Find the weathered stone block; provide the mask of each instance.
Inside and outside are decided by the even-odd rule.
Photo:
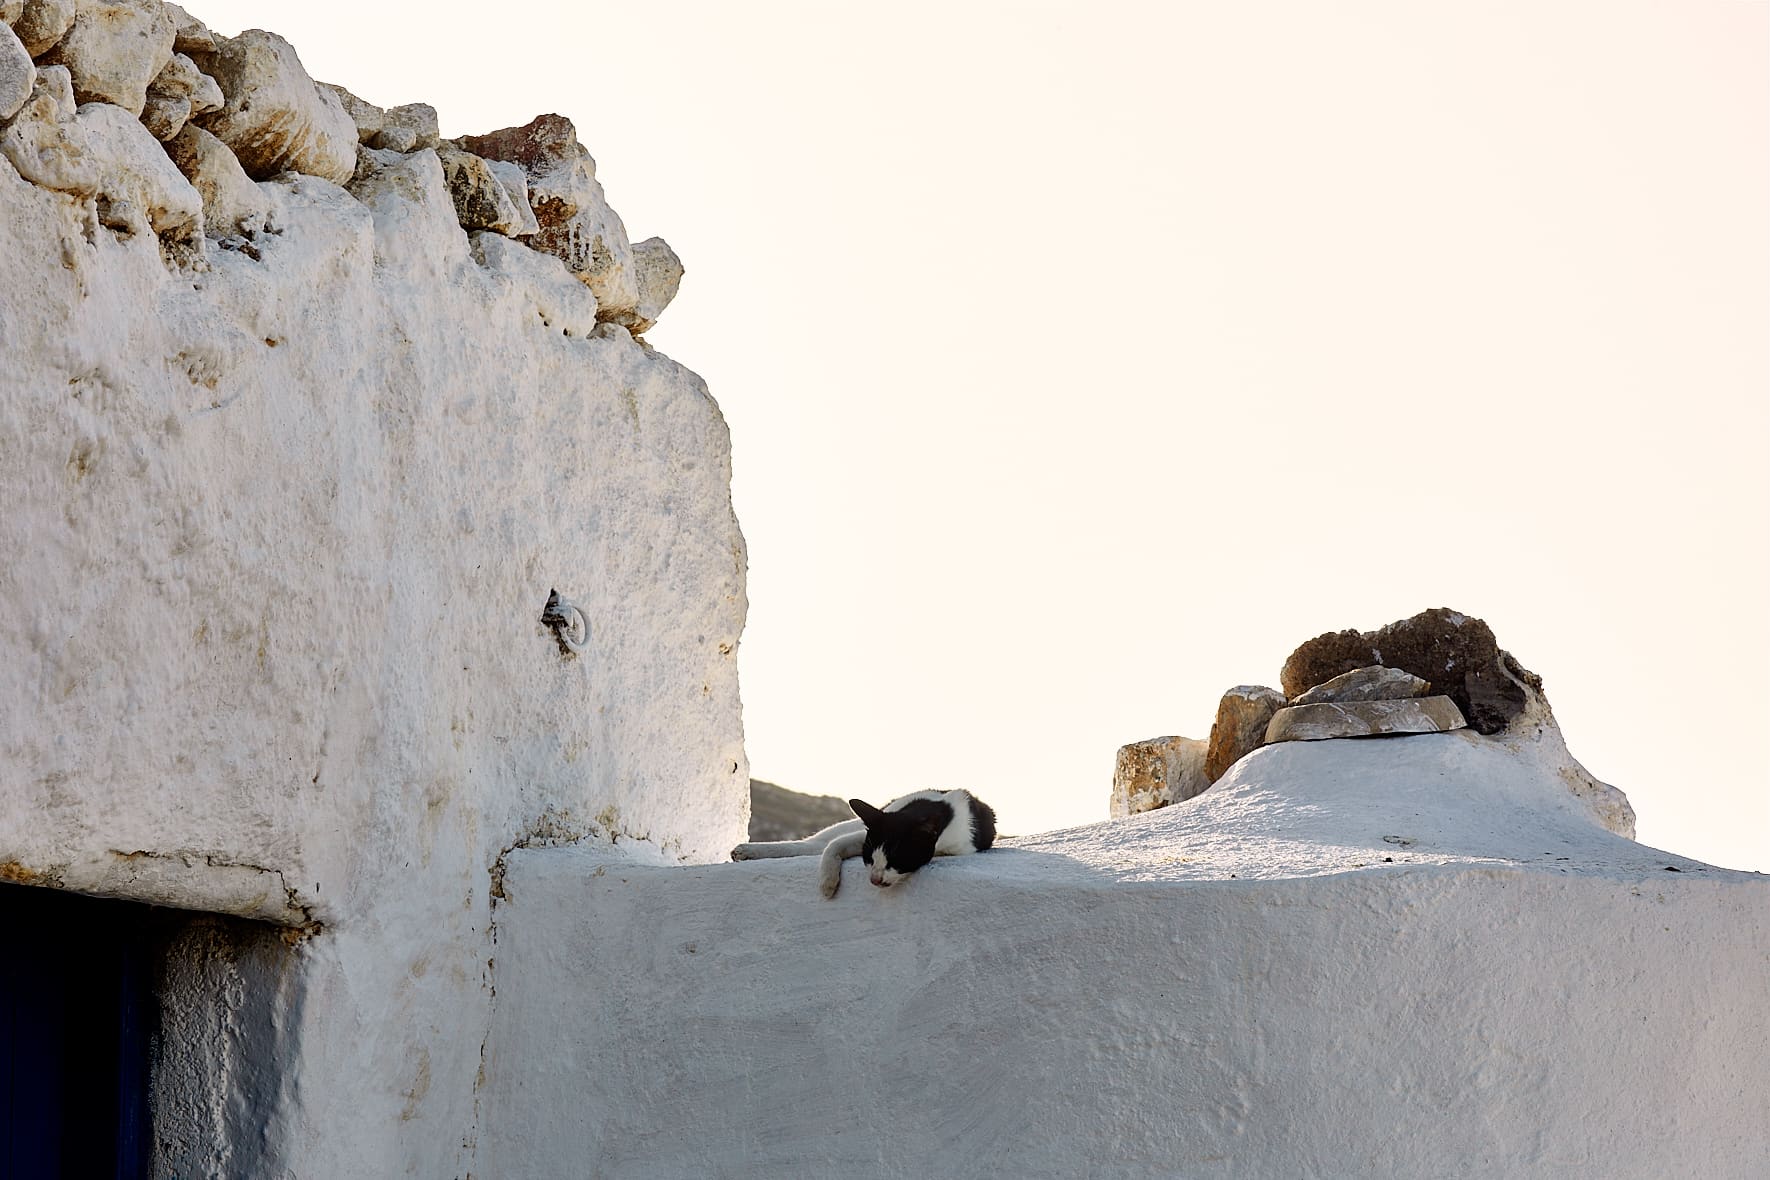
[[[232,152],[210,133],[195,125],[186,125],[178,134],[164,143],[165,152],[202,197],[204,231],[211,236],[225,237],[244,231],[250,232],[262,227],[269,210],[269,201],[257,185],[248,177]]]
[[[528,240],[531,246],[559,257],[596,294],[601,318],[623,325],[639,320],[640,295],[635,274],[633,250],[621,219],[608,205],[596,177],[594,160],[578,141],[571,121],[555,114],[541,115],[527,125],[459,139],[462,148],[489,159],[504,160],[520,165],[528,176],[530,201],[539,228]]]
[[[1199,795],[1212,784],[1204,771],[1208,742],[1174,735],[1131,743],[1121,747],[1116,755],[1109,809],[1110,817],[1121,818],[1164,807]]]
[[[1221,698],[1210,736],[1204,772],[1213,783],[1236,762],[1262,744],[1267,725],[1273,713],[1287,704],[1284,694],[1268,687],[1243,685],[1232,688]]]
[[[36,82],[36,69],[25,47],[9,27],[0,23],[0,121],[10,118],[20,110],[29,98]]]
[[[32,95],[0,135],[0,154],[4,155],[23,178],[41,187],[83,198],[96,194],[99,184],[99,170],[90,153],[85,130],[75,121],[69,74],[64,66],[39,69]]]
[[[169,140],[181,130],[188,120],[191,113],[191,104],[188,98],[150,93],[140,117],[142,123],[155,138],[162,141]]]
[[[222,109],[194,117],[196,122],[232,149],[249,176],[263,180],[290,169],[347,185],[356,167],[357,127],[335,94],[313,82],[290,43],[273,33],[251,29],[232,39],[219,38],[216,52],[196,55],[197,64],[219,83],[225,102]]]
[[[1430,683],[1403,670],[1374,665],[1341,674],[1291,699],[1294,705],[1350,701],[1407,699],[1428,695],[1432,692]]]
[[[436,149],[460,225],[467,230],[485,230],[510,235],[523,231],[526,208],[519,210],[509,193],[483,158],[445,145]]]
[[[1442,732],[1464,728],[1467,722],[1450,697],[1441,695],[1403,700],[1360,700],[1296,705],[1278,710],[1272,717],[1264,737],[1265,743]]]
[[[369,145],[381,149],[403,152],[437,147],[439,143],[438,116],[435,108],[427,104],[415,103],[388,109],[383,114],[381,127]]]
[[[633,263],[639,303],[626,324],[634,333],[642,333],[651,329],[678,292],[684,271],[681,260],[662,237],[653,237],[633,245]]]
[[[486,163],[511,198],[520,219],[520,227],[510,232],[510,236],[519,237],[531,235],[538,232],[539,227],[529,200],[527,175],[520,166],[508,161],[487,159]]]
[[[385,125],[387,114],[386,110],[359,97],[344,87],[335,84],[320,82],[319,86],[333,94],[339,101],[356,126],[359,142],[365,145],[371,144]]]
[[[73,24],[76,10],[75,0],[26,0],[17,21],[12,22],[15,33],[33,58],[43,55],[65,36]]]
[[[174,51],[175,21],[159,0],[83,0],[76,7],[73,24],[42,58],[43,64],[61,64],[69,69],[77,99],[82,103],[99,102],[115,105],[139,117],[145,104],[148,84],[162,70]]]
[[[202,199],[144,125],[127,110],[111,104],[93,103],[80,106],[77,123],[83,128],[100,171],[100,191],[111,203],[126,202],[146,221],[142,227],[169,240],[186,241],[201,235]]]

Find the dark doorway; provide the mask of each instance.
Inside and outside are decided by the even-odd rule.
[[[94,899],[43,889],[0,884],[0,1180],[36,1180],[55,1177],[134,1178],[147,1176],[150,1145],[149,1072],[157,1009],[153,987],[157,962],[174,919],[154,907]]]

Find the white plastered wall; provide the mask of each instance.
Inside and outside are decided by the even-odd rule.
[[[458,226],[434,153],[417,152],[354,196],[323,180],[292,176],[260,185],[274,209],[255,256],[209,244],[203,265],[169,265],[152,236],[99,228],[88,203],[34,188],[0,162],[0,858],[4,879],[272,920],[300,931],[301,1000],[276,1077],[238,1077],[230,1085],[283,1088],[272,1124],[227,1175],[461,1175],[475,1167],[481,1054],[497,980],[490,894],[505,849],[545,840],[646,841],[671,861],[717,857],[743,834],[748,803],[735,658],[745,610],[743,541],[729,503],[729,434],[696,375],[612,327],[596,331],[589,294],[558,262],[501,237],[474,243]],[[587,651],[567,659],[539,618],[552,588],[583,606],[592,631]]]
[[[512,857],[500,922],[500,962],[511,970],[488,1044],[488,1171],[501,1176],[630,1178],[693,1176],[1358,1177],[1762,1176],[1770,1171],[1770,1029],[1762,1009],[1770,952],[1770,880],[1666,855],[1603,830],[1563,778],[1565,748],[1535,732],[1497,738],[1458,734],[1278,745],[1254,752],[1199,798],[1135,818],[1018,840],[981,855],[936,861],[899,888],[875,890],[853,864],[833,902],[818,896],[811,859],[669,869],[588,849],[529,850]]]

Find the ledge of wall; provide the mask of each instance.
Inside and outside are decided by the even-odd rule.
[[[500,920],[501,986],[488,1049],[490,1170],[539,1177],[580,1175],[588,1159],[607,1177],[752,1174],[1118,1176],[1398,1176],[1755,1174],[1769,1167],[1770,1036],[1757,991],[1770,955],[1770,880],[1668,855],[1605,832],[1557,774],[1559,743],[1461,734],[1286,744],[1256,751],[1205,796],[1126,820],[1014,841],[983,855],[937,861],[899,889],[875,890],[853,863],[835,901],[818,898],[810,859],[666,869],[572,848],[513,855]]]

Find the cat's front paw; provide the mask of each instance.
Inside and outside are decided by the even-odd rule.
[[[735,862],[744,861],[754,859],[753,852],[754,845],[750,843],[745,843],[732,848],[730,855],[730,859]]]
[[[833,899],[839,891],[841,882],[840,868],[834,873],[825,873],[820,876],[819,885],[819,890],[824,899]]]

